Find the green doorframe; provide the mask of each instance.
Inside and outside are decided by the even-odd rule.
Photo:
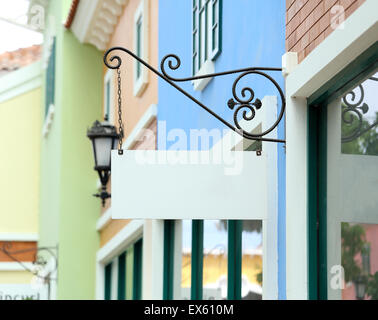
[[[228,300],[241,300],[242,270],[242,229],[243,221],[239,220],[228,220],[228,269],[227,282],[228,286],[227,295]]]
[[[327,299],[327,197],[327,106],[330,101],[347,90],[352,89],[354,85],[363,79],[374,69],[378,68],[378,41],[368,49],[339,73],[308,98],[308,148],[307,152],[308,158],[308,239],[308,281],[309,285],[308,290],[309,299]]]
[[[308,108],[308,239],[308,263],[309,285],[309,300],[327,299],[327,216],[326,212],[327,198],[327,137],[327,106],[324,104],[320,105],[310,105]]]
[[[174,255],[175,225],[175,220],[164,220],[164,262],[163,279],[163,300],[173,300],[174,295],[173,291],[174,273]]]
[[[203,220],[192,220],[192,246],[191,269],[191,300],[202,300],[203,282],[203,233],[204,225]]]

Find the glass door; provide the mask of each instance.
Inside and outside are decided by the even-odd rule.
[[[326,238],[327,291],[328,299],[343,299],[347,300],[366,299],[378,299],[378,74],[377,70],[372,70],[368,76],[351,90],[345,91],[337,98],[328,104],[326,124],[327,146],[320,147],[326,151],[326,210]]]

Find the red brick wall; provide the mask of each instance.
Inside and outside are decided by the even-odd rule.
[[[336,22],[336,26],[340,16],[336,15],[338,11],[331,12],[332,8],[337,5],[341,6],[344,10],[346,20],[365,0],[286,0],[286,50],[289,52],[298,52],[299,63],[330,34],[334,29],[332,28],[335,24],[330,22]]]

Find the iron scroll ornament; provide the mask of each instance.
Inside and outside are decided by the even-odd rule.
[[[113,51],[123,51],[135,59],[176,89],[231,129],[243,137],[250,140],[285,143],[285,140],[264,137],[278,126],[284,115],[286,106],[285,97],[283,91],[276,81],[264,71],[282,71],[282,68],[270,68],[256,67],[246,68],[216,73],[202,75],[184,78],[176,78],[169,76],[166,70],[166,65],[173,71],[177,70],[181,65],[181,60],[177,55],[171,54],[165,56],[160,63],[161,73],[128,49],[121,47],[113,47],[106,51],[103,59],[106,66],[110,69],[120,69],[122,62],[121,56],[115,55],[110,56]],[[253,134],[242,129],[238,119],[239,112],[242,112],[242,116],[245,121],[250,121],[254,119],[257,111],[263,106],[259,98],[254,99],[255,94],[252,88],[248,87],[244,87],[241,91],[241,97],[237,92],[237,85],[245,76],[253,74],[260,75],[264,77],[272,83],[278,91],[281,99],[281,108],[277,119],[271,127],[261,133]],[[224,119],[187,92],[177,85],[175,82],[183,82],[223,76],[233,74],[240,74],[234,82],[232,88],[232,92],[233,98],[229,99],[227,103],[228,107],[234,111],[234,126]]]
[[[369,105],[364,101],[365,97],[365,90],[362,82],[355,88],[347,93],[342,99],[345,107],[342,111],[342,123],[347,126],[351,126],[357,124],[355,128],[348,135],[342,136],[342,143],[350,142],[358,138],[373,128],[378,125],[378,120],[364,128],[363,125],[363,117],[369,110]],[[370,77],[365,81],[369,80],[378,82],[378,77]],[[358,88],[360,92],[360,97],[358,100],[356,99],[357,95],[355,91]],[[347,98],[350,97],[350,100]]]

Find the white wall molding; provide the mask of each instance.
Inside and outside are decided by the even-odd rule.
[[[206,60],[204,64],[202,65],[200,69],[195,75],[196,76],[201,76],[207,74],[211,74],[215,72],[215,63],[211,60]],[[196,91],[201,91],[205,89],[208,84],[208,83],[214,78],[210,77],[209,78],[205,78],[197,80],[192,81],[193,89]]]
[[[134,144],[138,142],[140,138],[143,133],[143,129],[146,129],[152,122],[154,120],[157,118],[157,114],[158,110],[157,105],[153,104],[152,104],[140,119],[128,137],[123,144],[123,149],[128,149],[132,148]]]
[[[98,250],[96,258],[99,263],[105,264],[113,258],[118,255],[129,245],[137,240],[142,234],[143,230],[144,220],[132,220],[107,243],[99,250]]]
[[[111,207],[109,207],[101,216],[98,220],[96,226],[96,230],[99,231],[103,230],[111,221]]]
[[[81,0],[77,9],[76,15],[72,24],[71,29],[80,42],[92,44],[99,50],[104,51],[107,47],[109,41],[113,33],[119,17],[122,15],[124,7],[128,4],[128,0]]]
[[[4,102],[11,99],[35,89],[41,87],[42,83],[42,64],[40,60],[30,65],[22,68],[0,77],[0,103]]]
[[[286,184],[286,273],[287,299],[308,299],[308,237],[307,226],[308,204],[307,193],[308,189],[307,162],[307,98],[309,97],[335,76],[377,41],[378,27],[377,17],[378,7],[378,0],[367,0],[345,21],[343,30],[336,30],[332,33],[299,64],[286,78]]]
[[[37,242],[39,238],[37,233],[6,233],[2,232],[1,234],[0,232],[0,241],[10,241],[29,242]]]
[[[16,262],[0,262],[0,272],[3,271],[27,271],[20,263]],[[29,262],[23,262],[23,265],[29,269],[33,269],[33,263]]]

